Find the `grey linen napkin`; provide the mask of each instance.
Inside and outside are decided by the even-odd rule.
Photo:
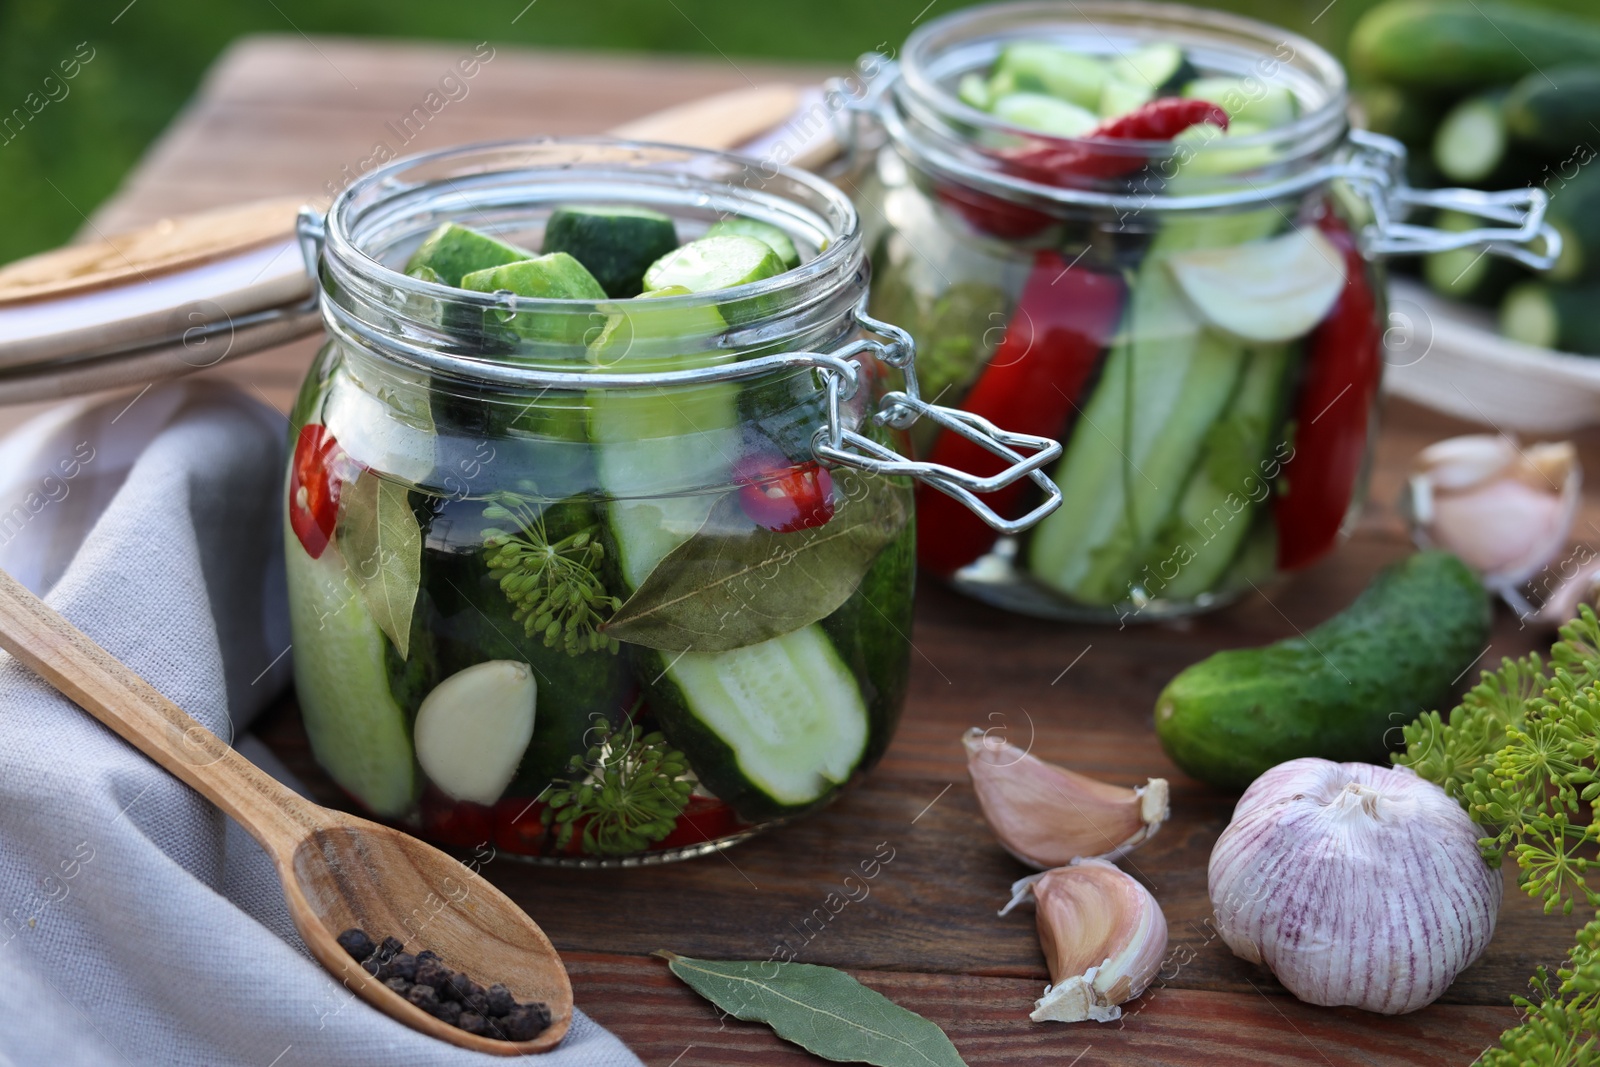
[[[223,1064],[403,1067],[504,1063],[424,1037],[355,999],[308,956],[294,933],[268,858],[239,827],[12,660],[0,653],[0,1063],[20,1065]],[[65,404],[0,442],[0,564],[210,729],[231,740],[290,680],[279,496],[285,429],[283,416],[227,386],[192,381],[98,404]],[[580,1012],[562,1048],[537,1060],[543,1067],[638,1065],[640,1060]],[[239,751],[283,777],[265,746],[245,737]]]

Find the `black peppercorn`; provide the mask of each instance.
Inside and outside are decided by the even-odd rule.
[[[422,959],[419,955],[415,966],[413,980],[419,984],[426,984],[438,989],[443,988],[453,972],[436,959]]]
[[[480,1014],[464,1010],[456,1024],[460,1029],[468,1033],[484,1036],[490,1036],[487,1020]]]
[[[383,978],[400,978],[414,982],[417,968],[416,958],[410,954],[401,952],[385,963],[383,969]]]
[[[516,1005],[515,999],[505,985],[501,983],[496,983],[488,987],[486,994],[487,1010],[486,1015],[493,1017],[502,1017],[508,1014]]]
[[[392,936],[386,936],[377,949],[377,954],[381,960],[386,962],[401,952],[404,946],[403,942]]]
[[[548,1010],[543,1004],[523,1004],[513,1009],[498,1025],[507,1040],[518,1041],[530,1040],[542,1033],[549,1025],[550,1017]]]
[[[448,1001],[441,1001],[434,1013],[440,1020],[455,1026],[463,1013],[459,1003]]]
[[[420,963],[426,960],[440,961],[440,956],[431,949],[425,949],[415,954],[416,960]]]
[[[338,935],[337,943],[358,962],[364,961],[373,953],[375,946],[370,937],[360,928],[351,928]]]
[[[486,991],[462,972],[453,972],[440,992],[443,998],[465,1003],[468,998],[475,994],[483,995]]]
[[[386,980],[384,984],[390,989],[396,993],[405,996],[413,986],[411,982],[403,978],[394,977]]]
[[[419,983],[414,985],[407,991],[406,999],[412,1004],[431,1014],[437,1014],[439,1002],[436,989],[429,985]]]

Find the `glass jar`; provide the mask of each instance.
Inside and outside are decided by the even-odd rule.
[[[315,758],[365,810],[436,841],[574,864],[633,863],[699,855],[827,802],[883,755],[906,693],[914,566],[912,480],[926,478],[965,498],[1024,477],[1048,487],[1037,468],[1060,451],[1054,443],[1001,434],[918,400],[909,338],[864,314],[867,270],[855,209],[825,181],[712,152],[573,138],[473,147],[397,161],[355,182],[323,218],[305,212],[300,229],[329,335],[293,409],[285,523],[297,691]],[[729,214],[780,226],[802,253],[802,265],[774,278],[709,293],[607,301],[535,299],[460,290],[400,273],[408,256],[438,224],[454,221],[533,249],[553,207],[572,203],[644,206],[670,215],[686,241]],[[980,478],[900,458],[905,429],[919,415],[939,420],[1008,457],[1004,474]]]
[[[908,38],[896,68],[853,101],[846,142],[876,129],[883,146],[857,197],[872,220],[873,313],[905,327],[917,341],[922,388],[929,396],[1026,432],[1060,437],[1066,452],[1051,471],[1064,505],[1022,536],[1001,535],[928,493],[919,494],[921,565],[984,601],[1035,615],[1122,623],[1202,611],[1325,556],[1349,529],[1361,504],[1376,431],[1386,312],[1378,255],[1477,245],[1539,266],[1558,250],[1539,192],[1414,191],[1404,184],[1404,149],[1392,140],[1348,128],[1345,72],[1331,56],[1307,40],[1258,22],[1173,4],[1074,2],[985,5],[932,20]],[[1013,126],[962,101],[957,83],[990,67],[1007,43],[1046,42],[1107,58],[1159,41],[1177,45],[1199,74],[1239,78],[1245,94],[1288,89],[1298,116],[1280,126],[1215,139],[1162,141],[1054,138]],[[1409,210],[1443,205],[1505,224],[1448,235],[1405,222]],[[984,466],[965,442],[927,426],[913,435],[932,461]],[[1033,500],[1019,483],[995,505],[1025,511]],[[1540,256],[1523,246],[1544,239]]]

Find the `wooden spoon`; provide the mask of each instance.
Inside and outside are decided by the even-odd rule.
[[[12,578],[0,570],[0,645],[105,725],[238,821],[273,858],[294,924],[313,955],[350,990],[389,1015],[424,1033],[479,1052],[513,1055],[547,1051],[561,1040],[570,1025],[573,1007],[571,984],[560,958],[540,928],[517,905],[465,865],[403,832],[308,802],[249,762]],[[427,1014],[367,974],[337,942],[337,934],[351,927],[362,927],[377,941],[390,934],[403,940],[409,953],[432,948],[447,966],[463,971],[481,984],[503,982],[518,1000],[545,1002],[553,1019],[548,1029],[531,1041],[511,1042],[472,1035]]]

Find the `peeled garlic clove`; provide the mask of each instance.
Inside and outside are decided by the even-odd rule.
[[[1489,587],[1504,590],[1520,585],[1553,560],[1565,544],[1575,520],[1581,484],[1581,471],[1574,446],[1568,441],[1520,447],[1512,437],[1492,435],[1468,435],[1439,442],[1422,451],[1414,462],[1405,505],[1412,521],[1414,538],[1423,546],[1437,546],[1453,552],[1481,574]]]
[[[1483,951],[1492,937],[1502,894],[1501,873],[1488,867],[1479,850],[1480,829],[1444,790],[1407,769],[1302,758],[1269,769],[1247,789],[1213,851],[1209,865],[1209,892],[1219,934],[1237,956],[1266,966],[1298,999],[1321,1006],[1352,1006],[1383,1014],[1401,1014],[1431,1004]]]
[[[962,738],[968,754],[968,767],[982,811],[1001,844],[1020,861],[1039,869],[1062,867],[1079,858],[1117,859],[1151,837],[1169,815],[1168,785],[1165,779],[1151,779],[1144,787],[1130,788],[1111,785],[1036,758],[1020,748],[973,727]]]
[[[1018,896],[1031,895],[1036,903],[1038,935],[1052,979],[1029,1017],[1034,1021],[1114,1021],[1122,1016],[1119,1005],[1140,995],[1159,971],[1168,941],[1167,924],[1158,904],[1142,885],[1112,864],[1099,860],[1083,860],[1018,882]]]
[[[1560,581],[1528,619],[1537,625],[1559,627],[1578,616],[1581,605],[1586,604],[1600,613],[1600,570],[1590,567]]]

